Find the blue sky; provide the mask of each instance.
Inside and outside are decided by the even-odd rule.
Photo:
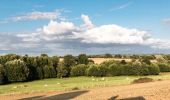
[[[2,41],[0,48],[0,53],[5,54],[3,53],[36,54],[45,53],[63,55],[69,53],[73,54],[84,53],[92,54],[111,53],[133,53],[136,49],[135,53],[170,53],[170,5],[170,0],[103,0],[88,0],[84,1],[80,0],[26,0],[1,0],[0,7],[0,34],[1,36],[0,41]],[[106,49],[101,49],[104,47]],[[98,32],[100,33],[93,33]]]

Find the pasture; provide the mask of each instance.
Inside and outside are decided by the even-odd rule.
[[[38,80],[30,82],[20,83],[15,83],[4,85],[0,85],[0,95],[18,94],[22,94],[37,93],[51,92],[56,91],[54,92],[69,91],[74,90],[89,89],[101,87],[115,86],[122,85],[126,85],[131,84],[131,82],[135,79],[142,77],[146,77],[144,76],[124,76],[106,77],[86,77],[82,76],[84,77],[77,77],[63,78],[61,79],[57,78]],[[160,73],[160,75],[155,75],[145,76],[153,79],[156,81],[161,79],[162,80],[166,80],[170,79],[170,73]]]

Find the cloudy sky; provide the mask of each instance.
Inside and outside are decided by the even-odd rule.
[[[21,54],[25,54],[38,55],[42,53],[47,53],[51,55],[60,55],[71,54],[76,55],[81,53],[94,54],[101,54],[110,53],[115,54],[119,53],[124,54],[137,54],[170,53],[170,0],[83,0],[40,0],[1,0],[0,3],[0,54],[14,53]]]

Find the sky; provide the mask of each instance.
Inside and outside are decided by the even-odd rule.
[[[107,53],[116,54],[158,54],[162,53],[166,54],[170,52],[170,0],[83,0],[32,0],[1,0],[0,3],[0,54],[6,54],[10,53],[23,54],[38,55],[42,53],[46,53],[50,55],[63,55],[70,54],[77,55],[81,53],[92,54],[103,54]]]

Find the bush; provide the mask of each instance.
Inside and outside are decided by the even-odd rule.
[[[138,63],[131,63],[133,64],[129,63],[124,65],[120,64],[119,67],[120,72],[119,70],[120,75],[140,75],[138,76],[143,75],[149,75],[150,74],[149,71],[148,66],[144,66]]]
[[[152,65],[147,65],[149,72],[150,75],[159,75],[160,71],[158,66],[155,64],[150,64]]]
[[[43,67],[44,77],[45,78],[54,78],[58,75],[56,75],[56,71],[54,67],[52,66],[45,65],[47,66]]]
[[[72,76],[85,76],[87,74],[85,74],[87,67],[88,69],[87,65],[83,64],[78,64],[80,65],[73,66],[71,69],[71,73],[70,71],[71,75]]]
[[[8,61],[5,65],[6,72],[7,76],[9,82],[18,82],[27,81],[28,76],[29,74],[29,70],[25,63],[23,61],[19,60],[16,60],[12,61]]]
[[[147,77],[143,78],[136,79],[132,82],[133,84],[137,83],[141,83],[152,82],[154,80],[152,78],[148,78]]]
[[[98,68],[99,73],[98,71],[99,75],[100,76],[102,77],[107,75],[108,73],[108,67],[102,66],[104,65],[99,65]]]
[[[123,67],[115,63],[113,65],[112,63],[109,67],[109,75],[113,76],[117,76],[122,75],[123,68],[121,68]]]
[[[116,61],[112,60],[107,60],[109,61],[105,61],[101,63],[101,65],[105,65],[105,67],[108,67],[112,64],[118,63]]]
[[[4,67],[0,64],[0,84],[4,84],[6,81],[5,71]]]
[[[95,64],[91,64],[93,65],[90,65],[88,69],[86,71],[88,76],[106,76],[107,72],[107,68],[104,66]]]
[[[170,72],[170,65],[169,65],[165,63],[160,63],[158,65],[161,73],[162,72]]]

